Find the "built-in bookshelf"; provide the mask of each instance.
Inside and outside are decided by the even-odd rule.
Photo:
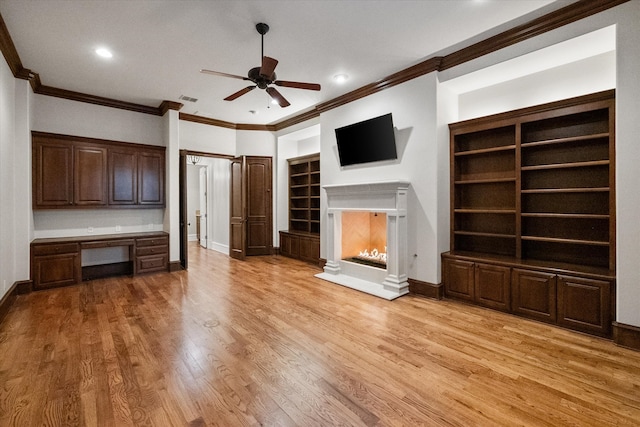
[[[280,250],[281,254],[314,262],[318,262],[319,258],[320,210],[320,158],[319,154],[288,159],[289,199],[289,231],[280,231]]]
[[[615,284],[615,251],[614,90],[458,123],[451,124],[451,252],[443,255],[443,279],[446,294],[488,306],[600,335],[609,335],[614,310],[612,295]]]

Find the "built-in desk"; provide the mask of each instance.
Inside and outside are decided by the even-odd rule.
[[[40,289],[77,284],[83,280],[88,280],[100,277],[125,274],[139,274],[158,271],[167,271],[168,267],[169,243],[169,234],[164,232],[143,232],[139,233],[124,233],[108,235],[34,239],[31,243],[31,277],[35,289]],[[128,261],[87,266],[82,267],[82,251],[112,247],[126,247],[129,254]]]

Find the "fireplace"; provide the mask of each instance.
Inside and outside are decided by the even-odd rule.
[[[323,186],[327,194],[326,253],[327,260],[323,273],[317,274],[319,278],[390,300],[408,293],[407,270],[408,266],[407,251],[407,196],[409,183],[400,181],[386,181],[361,184],[329,185]]]

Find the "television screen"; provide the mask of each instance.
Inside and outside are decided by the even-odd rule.
[[[341,166],[346,166],[356,164],[397,159],[397,155],[392,117],[391,113],[385,115],[343,127],[335,129],[339,157]]]

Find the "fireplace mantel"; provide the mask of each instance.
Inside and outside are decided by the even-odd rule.
[[[408,293],[407,271],[408,267],[407,246],[407,197],[410,183],[406,181],[382,181],[363,183],[328,185],[323,186],[327,195],[327,231],[326,236],[327,260],[323,272],[316,277],[390,300]],[[342,211],[368,211],[383,212],[387,214],[387,270],[358,264],[342,260],[341,247]]]

